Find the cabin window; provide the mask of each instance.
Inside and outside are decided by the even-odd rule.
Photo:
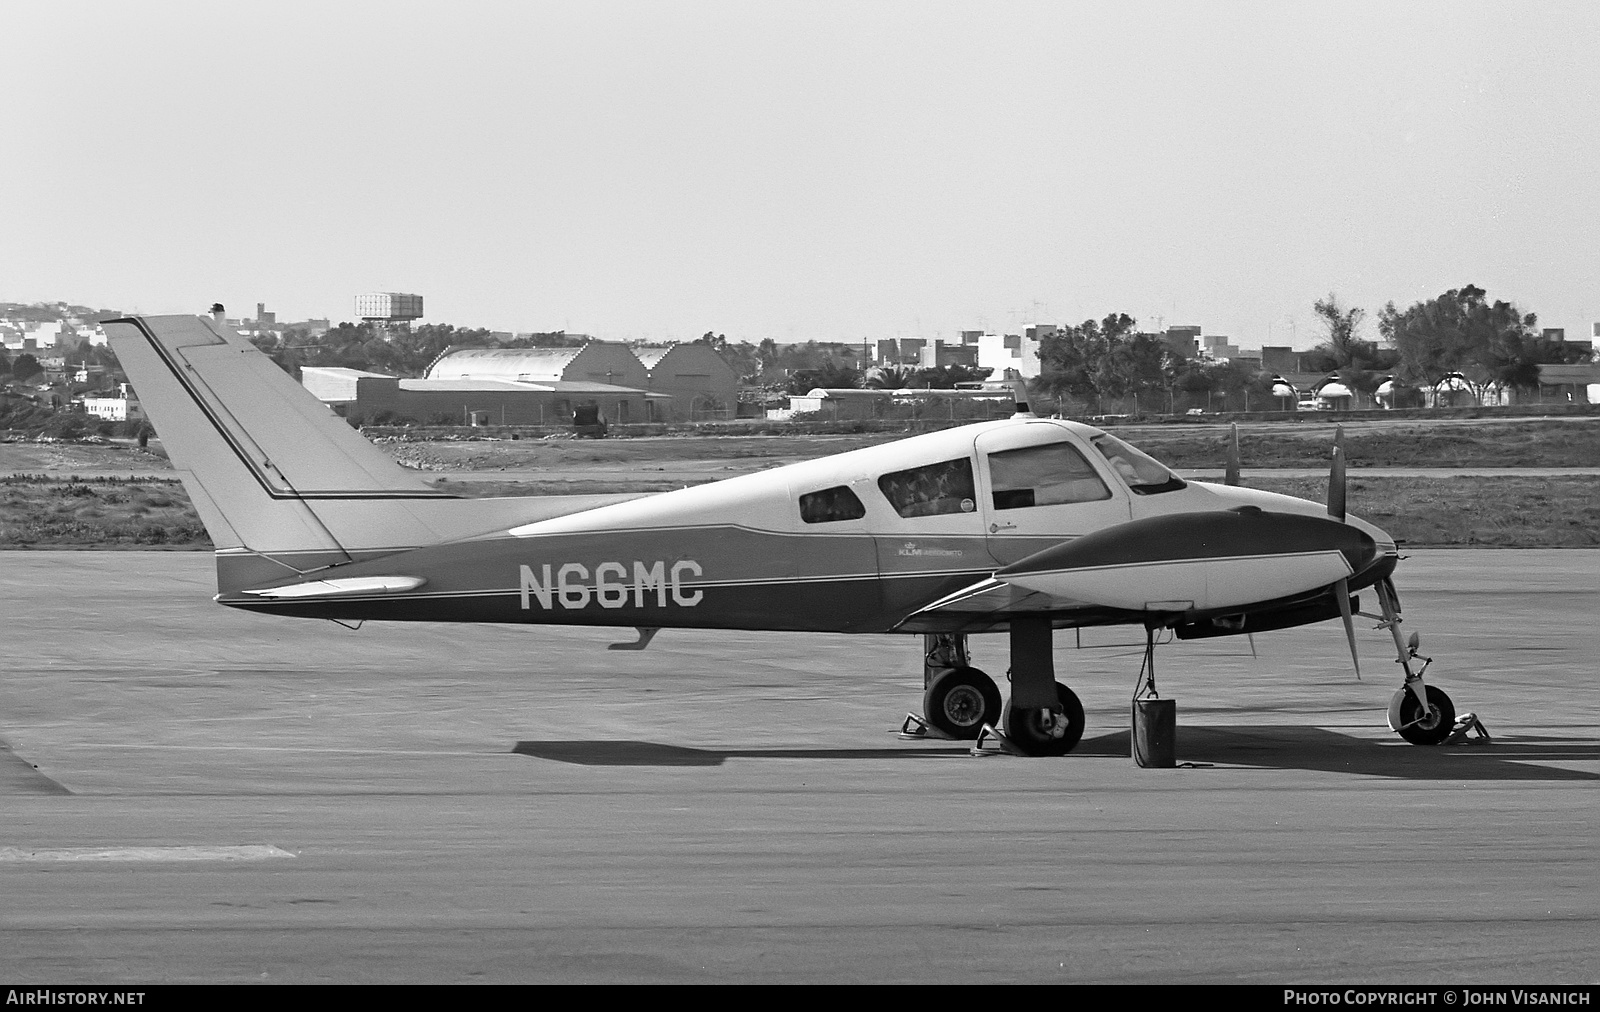
[[[883,475],[878,480],[879,488],[899,515],[904,518],[971,512],[976,508],[972,466],[969,458],[961,458]]]
[[[1092,440],[1093,444],[1123,479],[1134,493],[1142,495],[1157,494],[1186,488],[1186,483],[1162,464],[1125,442],[1108,434],[1100,434]]]
[[[807,524],[825,523],[859,519],[865,516],[865,507],[857,495],[845,485],[801,495],[799,499],[801,519]]]
[[[994,508],[998,510],[1097,501],[1112,498],[1111,491],[1082,454],[1072,444],[1061,442],[992,453],[988,454]]]

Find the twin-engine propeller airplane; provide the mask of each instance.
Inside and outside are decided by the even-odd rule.
[[[224,323],[203,316],[125,317],[104,327],[216,547],[219,604],[268,614],[331,619],[573,624],[638,628],[640,649],[661,628],[921,634],[924,638],[925,722],[948,737],[971,739],[997,724],[1015,750],[1032,755],[1063,755],[1076,745],[1084,729],[1084,710],[1073,691],[1055,680],[1052,638],[1058,628],[1126,624],[1145,627],[1149,652],[1159,630],[1184,638],[1241,635],[1342,618],[1354,653],[1354,590],[1374,586],[1406,678],[1390,705],[1390,724],[1410,743],[1439,744],[1455,729],[1452,701],[1412,669],[1391,576],[1399,557],[1392,537],[1345,512],[1342,452],[1336,447],[1327,505],[1245,488],[1187,481],[1124,441],[1085,424],[1033,417],[1020,402],[1015,418],[948,429],[706,485],[653,495],[458,498],[403,470]],[[1010,634],[1010,697],[968,661],[967,635],[994,630]]]

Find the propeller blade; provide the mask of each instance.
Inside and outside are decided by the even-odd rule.
[[[1327,500],[1327,512],[1331,518],[1343,522],[1346,516],[1346,472],[1342,426],[1336,428]]]
[[[1352,661],[1358,681],[1361,677],[1352,613],[1350,605],[1348,581],[1343,579],[1337,581],[1334,588],[1340,613],[1349,645]]]
[[[1240,454],[1237,423],[1232,423],[1226,461],[1224,484],[1231,486],[1240,486]]]

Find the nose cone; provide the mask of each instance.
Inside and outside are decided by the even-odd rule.
[[[1001,578],[1043,573],[1159,564],[1231,560],[1284,558],[1338,552],[1356,574],[1376,558],[1377,546],[1371,537],[1353,526],[1323,517],[1267,512],[1251,505],[1228,510],[1168,515],[1121,524],[1057,545],[998,570],[996,575]]]

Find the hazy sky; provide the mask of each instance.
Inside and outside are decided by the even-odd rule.
[[[1584,338],[1600,312],[1600,3],[775,3],[445,3],[0,2],[0,300],[63,300],[144,312],[202,311],[215,300],[247,315],[262,301],[282,319],[351,318],[355,293],[391,290],[424,294],[430,321],[519,330],[567,329],[612,338],[691,338],[711,329],[748,341],[932,336],[1129,311],[1148,327],[1193,322],[1248,346],[1316,341],[1311,302],[1331,291],[1372,314],[1472,282]]]

